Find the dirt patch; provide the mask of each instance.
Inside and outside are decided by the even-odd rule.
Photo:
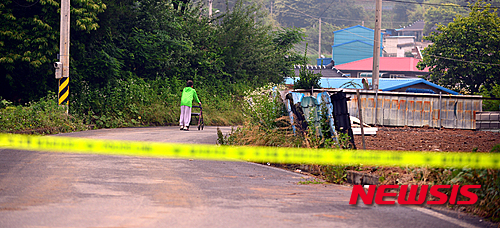
[[[413,151],[460,152],[490,152],[494,146],[500,144],[500,133],[481,131],[449,129],[418,128],[404,127],[379,127],[377,135],[365,137],[366,149],[371,150],[390,150]],[[326,180],[339,176],[338,173],[346,176],[345,180],[351,184],[360,184],[351,182],[357,178],[351,178],[348,181],[350,175],[356,174],[358,179],[362,176],[363,182],[368,176],[373,180],[369,183],[365,182],[361,184],[375,184],[372,182],[379,182],[376,184],[417,185],[443,183],[450,177],[451,170],[433,168],[411,167],[410,168],[400,167],[358,166],[347,166],[328,173],[326,167],[315,165],[289,165],[279,164],[275,166],[295,171],[300,169],[302,173],[309,174],[313,174],[312,178],[322,178]],[[490,219],[494,217],[485,205],[489,198],[481,198],[479,203],[468,207],[448,206],[433,206],[448,213],[461,212],[471,212]],[[356,134],[354,138],[358,149],[362,149],[362,137]],[[344,178],[333,178],[333,182],[339,184],[349,184],[344,182]],[[493,223],[489,226],[496,226],[500,227],[499,223]],[[491,171],[492,175],[498,171]],[[487,183],[483,181],[482,184]]]
[[[396,150],[419,151],[437,151],[460,152],[470,152],[474,151],[481,152],[490,152],[494,145],[500,144],[500,133],[481,131],[468,130],[448,129],[419,128],[403,127],[379,127],[377,134],[373,136],[365,136],[366,149],[371,150]],[[355,135],[355,142],[358,149],[363,149],[361,135]]]
[[[406,127],[379,127],[377,134],[373,136],[365,136],[366,150],[384,150],[419,151],[454,152],[490,152],[494,146],[500,144],[500,133],[484,131],[449,129],[418,128]],[[372,167],[362,167],[355,170],[360,173],[371,174],[384,177],[382,183],[387,184],[422,184],[415,180],[415,173],[409,171],[400,167],[377,167],[376,169]],[[427,176],[422,180],[431,179],[436,180],[440,177],[429,177],[435,174],[427,173],[428,169],[422,169],[422,175]],[[358,149],[363,149],[361,135],[355,135],[355,142]]]

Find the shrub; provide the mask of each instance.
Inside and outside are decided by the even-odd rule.
[[[66,114],[66,106],[59,106],[57,103],[57,96],[53,93],[49,93],[49,95],[36,102],[30,102],[23,106],[7,106],[1,109],[0,110],[0,132],[13,133],[44,134],[52,134],[62,132],[68,132],[82,130],[86,129],[86,126],[84,125],[82,120],[74,116]]]

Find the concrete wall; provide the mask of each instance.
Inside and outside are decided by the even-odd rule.
[[[409,51],[413,48],[415,43],[414,39],[416,39],[414,37],[404,36],[405,37],[398,36],[395,36],[391,37],[384,37],[384,50],[387,55],[393,57],[404,57],[405,52]],[[414,45],[402,48],[398,48],[398,44],[412,44]]]
[[[361,90],[361,103],[363,114],[363,121],[368,124],[372,125],[393,126],[401,126],[424,127],[422,126],[467,129],[476,129],[476,113],[482,111],[482,101],[481,96],[469,95],[471,96],[459,95],[442,95],[440,99],[440,94],[422,94],[398,92],[378,92],[378,100],[377,109],[375,109],[375,92],[371,91]],[[355,90],[344,90],[351,98],[348,107],[350,115],[358,117],[357,99]]]
[[[480,130],[499,131],[500,131],[500,112],[479,112],[477,113],[476,114],[476,129]]]

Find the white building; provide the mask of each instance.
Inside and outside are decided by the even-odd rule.
[[[415,42],[415,37],[413,36],[385,36],[384,39],[383,43],[384,47],[384,52],[383,56],[386,57],[410,57],[405,55],[406,52],[412,52],[412,49],[414,49],[416,45]]]

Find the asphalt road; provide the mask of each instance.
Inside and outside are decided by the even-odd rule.
[[[311,180],[308,176],[264,165],[245,162],[226,162],[78,154],[64,153],[49,153],[0,149],[0,227],[485,227],[489,224],[476,218],[456,213],[440,211],[421,207],[348,205],[352,187],[329,184],[298,184],[302,181]],[[181,131],[176,127],[157,127],[149,128],[109,129],[63,134],[67,136],[93,138],[188,143],[203,143],[214,144],[217,138],[215,127],[206,127],[204,131],[193,130],[188,132]],[[222,132],[229,132],[230,128],[224,127]]]

